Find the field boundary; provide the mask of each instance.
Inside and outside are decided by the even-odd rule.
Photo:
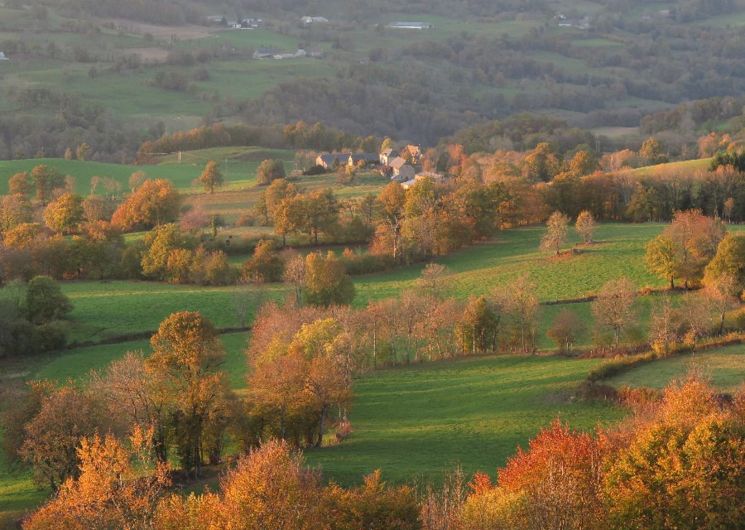
[[[81,348],[119,344],[123,343],[150,339],[157,331],[150,330],[142,332],[113,336],[108,338],[96,341],[73,341],[66,346],[63,350],[71,350]],[[233,327],[219,328],[215,331],[220,335],[246,332],[250,332],[253,329],[249,326],[243,327]]]

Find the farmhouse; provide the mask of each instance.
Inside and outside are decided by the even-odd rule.
[[[257,29],[263,27],[264,23],[263,19],[257,18],[247,18],[240,21],[239,26],[240,29]]]
[[[329,22],[328,18],[317,16],[304,16],[300,18],[303,25],[322,24],[328,24]]]
[[[392,180],[399,182],[403,182],[414,179],[416,175],[416,171],[414,167],[406,161],[408,160],[401,157],[397,157],[389,163],[392,170]]]
[[[419,30],[432,29],[434,25],[424,22],[414,22],[398,21],[390,23],[387,27],[394,29],[400,29]]]
[[[0,61],[6,61],[10,59],[5,55],[5,53],[4,52],[0,52]]]
[[[326,153],[319,155],[316,159],[316,165],[322,167],[327,170],[333,169],[339,166],[346,164],[351,156],[351,153]]]
[[[274,49],[270,48],[259,48],[254,52],[253,57],[255,59],[265,59],[274,57],[276,54],[281,53],[281,50]]]
[[[380,165],[380,159],[379,155],[372,153],[354,153],[349,156],[347,163],[348,166],[355,167],[359,165],[363,164],[368,167],[372,167]]]
[[[389,166],[391,161],[398,156],[392,148],[387,148],[380,153],[379,158],[380,164],[385,166]]]

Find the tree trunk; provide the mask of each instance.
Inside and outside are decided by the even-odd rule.
[[[323,406],[321,409],[321,412],[319,420],[318,438],[317,442],[315,446],[320,447],[322,446],[324,430],[324,426],[326,415],[326,411],[327,407]]]

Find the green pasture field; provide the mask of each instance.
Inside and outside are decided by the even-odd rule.
[[[267,158],[277,158],[285,161],[287,171],[291,170],[294,156],[292,151],[254,147],[233,147],[208,149],[184,153],[180,164],[176,154],[164,158],[159,164],[153,165],[117,164],[89,161],[67,160],[55,158],[46,158],[0,161],[0,194],[7,193],[8,178],[18,172],[28,172],[38,165],[46,165],[57,170],[61,173],[75,177],[75,192],[86,196],[92,190],[90,185],[92,176],[109,177],[118,182],[123,193],[129,189],[128,181],[133,172],[143,172],[149,178],[163,178],[169,180],[182,192],[202,192],[202,188],[193,184],[194,180],[199,177],[207,161],[214,160],[220,163],[225,181],[224,189],[238,189],[249,186],[255,186],[256,172],[261,161]],[[104,193],[102,186],[98,192]]]
[[[557,258],[548,256],[538,251],[538,244],[544,229],[537,227],[515,229],[502,232],[495,242],[476,246],[436,260],[448,267],[450,274],[446,282],[446,295],[464,299],[472,295],[488,295],[498,287],[514,280],[524,274],[536,285],[536,292],[541,302],[564,301],[593,295],[605,282],[626,275],[639,287],[665,287],[667,282],[647,273],[643,259],[646,242],[662,230],[663,224],[609,224],[599,226],[595,244],[582,248],[582,254]],[[66,282],[62,288],[74,304],[72,335],[78,341],[97,340],[155,329],[160,321],[172,312],[182,309],[200,310],[220,328],[238,326],[238,314],[236,310],[236,286],[209,288],[195,286],[179,286],[147,282],[112,281],[108,282]],[[403,290],[414,288],[424,266],[420,264],[388,272],[354,277],[357,294],[354,304],[361,308],[370,301],[398,296]],[[545,331],[557,313],[564,308],[575,311],[586,320],[590,320],[590,304],[580,303],[543,307],[539,337],[542,349],[552,347],[545,337]],[[270,284],[261,288],[245,287],[241,295],[247,297],[252,311],[261,300],[282,298],[290,290],[282,284]],[[643,322],[653,299],[646,297],[638,301]],[[238,256],[233,261],[237,266],[248,256]],[[588,334],[579,344],[587,344],[591,338]]]
[[[396,482],[437,482],[459,465],[468,476],[477,470],[482,470],[494,477],[497,466],[502,466],[518,445],[523,445],[541,429],[558,417],[575,428],[589,429],[618,420],[624,415],[621,410],[610,405],[580,402],[572,398],[573,391],[598,360],[573,360],[555,357],[500,356],[452,361],[379,371],[356,382],[354,403],[349,417],[354,430],[350,438],[341,445],[305,452],[309,463],[321,467],[326,477],[346,484],[359,482],[363,475],[381,468],[384,479]]]
[[[683,378],[692,370],[711,380],[715,386],[724,390],[732,391],[745,384],[745,345],[739,344],[718,349],[706,350],[693,354],[680,355],[643,364],[609,379],[607,383],[617,387],[625,386],[634,387],[663,388],[672,381]]]
[[[247,322],[251,322],[259,305],[270,299],[281,299],[288,290],[283,284],[272,284],[260,288],[250,287],[217,287],[181,286],[147,282],[114,281],[110,282],[69,282],[62,284],[63,291],[71,299],[74,309],[70,316],[72,321],[71,338],[76,341],[98,341],[148,331],[155,331],[161,321],[174,312],[184,310],[199,311],[218,328],[235,328],[241,325],[239,308],[246,307]]]
[[[598,227],[593,245],[580,247],[580,255],[553,257],[538,251],[539,243],[545,229],[541,227],[518,228],[500,233],[495,242],[472,247],[434,261],[447,266],[453,275],[447,279],[448,294],[460,298],[488,293],[498,286],[525,275],[536,285],[536,292],[542,302],[580,298],[594,294],[607,281],[626,275],[640,288],[646,286],[663,287],[665,282],[647,272],[643,260],[646,243],[662,231],[664,224],[605,224]],[[357,282],[358,291],[355,303],[364,304],[368,301],[391,297],[403,289],[412,287],[425,265],[417,265],[392,272],[361,277]],[[572,234],[572,245],[577,238]]]
[[[645,177],[679,175],[693,175],[697,172],[702,171],[708,171],[712,160],[711,158],[704,158],[702,159],[688,160],[643,167],[632,170],[631,173],[636,176]]]

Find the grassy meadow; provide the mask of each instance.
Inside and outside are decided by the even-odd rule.
[[[220,163],[225,183],[223,189],[227,191],[256,186],[256,173],[259,165],[264,159],[276,158],[284,161],[288,171],[292,170],[294,157],[293,151],[255,147],[236,147],[208,149],[184,153],[180,162],[176,154],[165,157],[156,164],[135,165],[45,158],[0,161],[0,194],[7,194],[8,178],[16,173],[29,172],[38,165],[46,165],[57,170],[64,175],[73,175],[75,180],[75,192],[84,195],[91,193],[91,178],[95,176],[111,178],[117,182],[122,193],[129,190],[129,177],[136,172],[142,172],[149,178],[161,178],[170,180],[179,191],[186,193],[202,192],[202,188],[193,184],[199,176],[208,160],[214,160]],[[103,186],[97,192],[104,193]]]
[[[354,433],[344,444],[305,453],[309,462],[322,468],[326,476],[344,484],[359,482],[361,476],[380,468],[384,479],[397,482],[410,481],[439,481],[459,465],[467,475],[482,469],[493,476],[496,469],[522,444],[553,420],[559,418],[577,428],[588,429],[620,419],[624,413],[614,406],[577,402],[571,394],[598,360],[573,360],[551,357],[504,356],[500,357],[467,359],[379,371],[357,382],[355,386],[355,398],[350,415]]]
[[[467,474],[479,469],[491,473],[542,427],[557,417],[578,428],[588,429],[622,418],[623,411],[611,405],[575,401],[572,392],[599,361],[545,356],[500,356],[426,364],[377,372],[355,381],[355,399],[349,415],[355,432],[345,444],[307,452],[308,462],[321,467],[328,478],[346,484],[359,481],[362,475],[380,467],[386,479],[394,481],[437,481],[459,464]],[[505,231],[493,242],[479,245],[437,260],[451,269],[447,294],[463,299],[471,295],[486,294],[525,273],[535,283],[542,302],[572,299],[591,295],[607,280],[626,274],[640,287],[665,285],[644,270],[643,257],[645,242],[659,233],[663,225],[608,225],[599,226],[595,243],[573,257],[551,258],[536,250],[544,228],[531,227]],[[235,327],[249,321],[262,301],[282,298],[288,289],[279,283],[258,288],[176,286],[158,283],[113,281],[109,282],[66,282],[61,286],[74,305],[70,329],[73,341],[98,341],[155,330],[162,319],[177,310],[199,310],[219,328]],[[115,344],[81,347],[1,368],[7,381],[44,378],[60,381],[84,379],[93,369],[102,369],[129,350],[150,351],[146,339]],[[40,502],[46,493],[37,491],[25,471],[12,469],[0,460],[0,522]],[[423,264],[385,273],[356,277],[357,306],[413,288]],[[684,356],[641,367],[620,376],[614,383],[660,386],[687,371],[687,360]],[[715,384],[731,389],[743,375],[743,348],[736,347],[708,354]],[[249,333],[232,333],[221,336],[228,356],[224,367],[234,389],[244,388],[246,371],[245,350]],[[542,306],[539,327],[539,345],[544,351],[553,347],[545,333],[557,313],[566,307],[578,313],[589,328],[577,343],[580,347],[590,344],[591,305],[587,302]],[[643,297],[638,304],[640,319],[639,333],[644,333],[653,297]]]
[[[727,391],[733,391],[745,383],[745,345],[740,344],[716,349],[706,350],[693,354],[680,355],[643,364],[605,381],[614,386],[644,387],[662,389],[671,381],[685,377],[691,371],[698,373],[708,379],[717,387]]]

